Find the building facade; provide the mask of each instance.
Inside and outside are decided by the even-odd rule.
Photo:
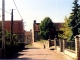
[[[32,38],[33,42],[34,42],[41,39],[41,37],[39,35],[40,30],[39,25],[41,23],[36,23],[36,21],[35,19],[33,25]],[[63,23],[54,23],[55,27],[56,27],[56,31],[60,31],[59,30],[62,26]]]
[[[15,33],[18,37],[18,39],[20,42],[24,42],[24,29],[23,24],[23,20],[14,20],[13,23],[13,30],[12,30],[14,35]],[[6,30],[10,32],[11,32],[11,21],[8,21],[8,20],[4,22],[5,24],[4,23],[5,27],[5,31]],[[1,26],[1,25],[0,24],[0,26]]]
[[[25,44],[32,44],[32,30],[28,31],[25,31]]]
[[[41,23],[36,23],[36,20],[34,20],[33,26],[32,37],[33,42],[37,41],[35,40],[40,40],[40,36],[37,34],[40,32],[39,25]]]

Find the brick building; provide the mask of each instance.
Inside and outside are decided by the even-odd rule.
[[[21,42],[23,42],[24,38],[24,31],[23,24],[23,20],[17,20],[13,21],[13,34],[17,34],[18,36],[18,40]],[[5,30],[9,31],[10,33],[11,31],[11,21],[6,21],[4,22],[5,24]]]
[[[28,31],[25,31],[25,43],[27,44],[31,44],[32,42],[32,30]]]
[[[35,40],[40,40],[41,37],[37,34],[40,32],[39,25],[41,23],[36,23],[36,21],[35,19],[33,25],[32,38],[33,42],[37,41]],[[56,29],[58,32],[61,27],[62,27],[62,23],[54,23],[55,27],[56,25]]]

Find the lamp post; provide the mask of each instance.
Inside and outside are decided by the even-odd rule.
[[[2,47],[3,53],[3,57],[5,57],[5,0],[2,0]]]

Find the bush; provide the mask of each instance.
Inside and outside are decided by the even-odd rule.
[[[23,48],[24,50],[25,44],[21,42],[11,44],[8,42],[6,42],[5,45],[5,52],[6,58],[10,58],[12,56],[16,53],[22,50]],[[0,40],[0,48],[2,48],[2,40]],[[3,49],[2,52],[3,54]]]
[[[10,44],[6,44],[5,47],[6,58],[10,58],[12,56],[16,53],[22,50],[23,48],[24,50],[24,45],[25,47],[24,43],[17,43],[12,45]]]
[[[18,43],[19,47],[19,50],[21,50],[25,48],[25,44],[23,43]]]

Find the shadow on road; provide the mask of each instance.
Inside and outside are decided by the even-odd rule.
[[[54,48],[50,48],[50,50],[56,50]]]
[[[31,58],[19,58],[17,57],[21,56],[25,54],[22,54],[18,52],[19,53],[14,54],[10,59],[18,59],[21,60],[19,59],[23,60],[21,59],[25,60],[23,59],[27,60],[25,59],[29,60]],[[21,52],[29,52],[26,50],[31,49],[40,49],[38,48],[26,48],[20,51]]]
[[[19,52],[29,52],[25,50],[28,50],[30,48],[26,48],[20,51],[15,54],[11,57],[10,58],[0,59],[1,60],[32,60],[32,59],[27,57],[25,58],[17,58],[20,56],[25,55],[20,53]]]
[[[14,59],[0,59],[1,60],[33,60],[30,58],[16,58]]]

